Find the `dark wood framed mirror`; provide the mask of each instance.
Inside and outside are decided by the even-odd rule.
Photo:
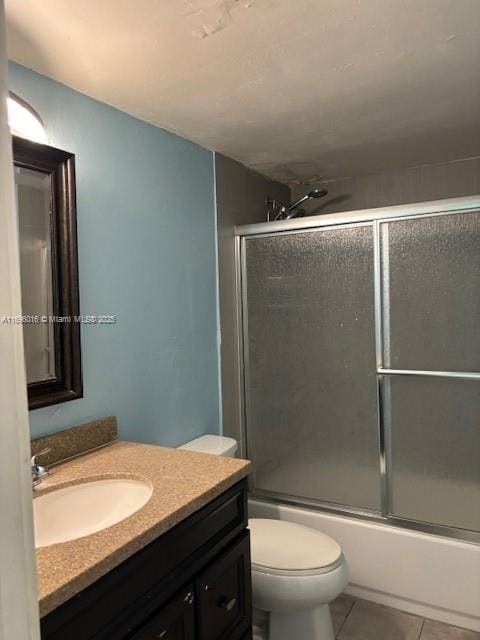
[[[76,212],[75,158],[73,154],[45,145],[13,136],[13,152],[19,228],[22,296],[22,309],[29,409],[34,409],[83,397],[81,358]]]

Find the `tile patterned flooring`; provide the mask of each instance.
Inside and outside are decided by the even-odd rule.
[[[342,594],[331,605],[331,611],[336,640],[480,640],[480,633],[470,631],[431,620],[396,609]],[[267,636],[267,618],[265,613],[256,611],[254,615],[254,640],[265,640]]]
[[[475,632],[448,625],[388,607],[343,594],[331,604],[332,619],[337,640],[480,640],[480,633]]]

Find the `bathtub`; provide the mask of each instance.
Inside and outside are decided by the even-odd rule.
[[[302,508],[283,505],[257,499],[249,499],[249,517],[273,518],[291,521],[321,530],[338,541],[342,547],[349,566],[350,580],[346,592],[352,595],[403,610],[415,614],[480,632],[480,546],[475,544],[353,518]]]

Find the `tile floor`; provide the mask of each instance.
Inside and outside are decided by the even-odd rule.
[[[395,609],[346,595],[342,595],[331,604],[332,619],[337,640],[480,640],[480,633],[474,632],[427,619]]]
[[[480,633],[467,630],[441,623],[395,609],[343,594],[331,604],[332,620],[337,640],[480,640]],[[265,613],[256,611],[254,615],[254,640],[265,640],[267,636],[267,630],[268,620]]]

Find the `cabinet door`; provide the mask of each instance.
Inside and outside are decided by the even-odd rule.
[[[195,620],[193,586],[189,586],[151,618],[144,626],[131,637],[131,640],[195,640]]]
[[[197,621],[198,640],[239,640],[244,638],[246,633],[251,627],[251,586],[249,534],[248,530],[197,579],[195,585],[198,622]]]

